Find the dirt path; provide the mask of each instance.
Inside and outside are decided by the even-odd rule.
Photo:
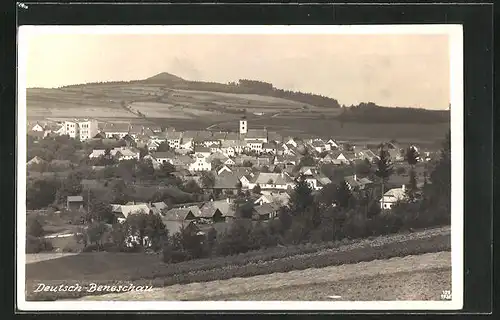
[[[56,259],[68,256],[76,255],[78,253],[39,253],[37,254],[26,254],[25,257],[25,263],[28,264],[34,263],[42,261]]]
[[[138,293],[132,292],[83,297],[83,300],[213,300],[320,300],[328,299],[327,295],[339,295],[343,300],[405,299],[409,300],[432,299],[437,299],[442,290],[450,290],[451,284],[451,252],[446,252],[435,253],[358,263],[356,264],[288,272],[244,278],[233,278],[233,279],[183,285],[175,285],[163,288],[157,288],[147,293]]]

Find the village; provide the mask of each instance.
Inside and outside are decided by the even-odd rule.
[[[376,198],[380,210],[390,211],[391,207],[406,198],[405,186],[409,182],[405,154],[410,147],[418,154],[419,169],[416,179],[419,189],[428,181],[425,163],[431,161],[431,152],[418,153],[418,147],[413,145],[402,146],[393,141],[370,146],[338,141],[334,139],[283,137],[277,133],[263,129],[253,129],[244,116],[239,122],[239,132],[197,131],[177,131],[173,128],[150,127],[125,123],[104,123],[91,119],[78,119],[56,123],[42,122],[31,123],[28,128],[28,138],[35,147],[40,141],[64,136],[87,145],[86,151],[80,150],[80,160],[62,159],[60,154],[45,160],[42,155],[36,155],[27,160],[28,178],[56,176],[76,170],[83,164],[90,165],[93,172],[104,172],[109,167],[116,167],[124,163],[146,163],[155,171],[161,171],[168,167],[169,176],[201,190],[202,196],[185,200],[163,201],[159,199],[121,199],[121,203],[113,203],[111,199],[104,199],[110,204],[115,220],[122,223],[130,216],[136,214],[157,214],[171,235],[187,228],[197,235],[206,235],[212,227],[221,233],[236,219],[242,218],[235,203],[239,196],[244,196],[246,202],[252,202],[245,218],[254,223],[277,219],[281,208],[286,207],[299,178],[304,179],[314,194],[334,194],[332,174],[336,185],[342,181],[351,192],[365,192],[378,184],[374,175],[369,173],[371,166],[376,167],[382,148],[392,164],[398,167],[386,184],[386,190]],[[56,211],[87,212],[91,209],[89,203],[90,192],[99,193],[99,187],[106,188],[109,179],[88,179],[84,177],[80,181],[81,186],[63,200],[63,206],[57,207]],[[71,238],[75,232],[75,225],[44,236],[52,241],[51,246],[57,250],[67,250],[65,242],[58,249],[56,240]],[[161,179],[150,179],[146,182],[135,179],[126,183],[152,186],[165,184]],[[138,240],[132,236],[127,241],[127,246],[132,247]],[[43,212],[48,208],[29,208],[30,212]],[[332,200],[331,206],[338,205]]]

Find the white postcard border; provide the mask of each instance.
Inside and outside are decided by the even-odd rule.
[[[206,310],[222,311],[253,310],[320,310],[324,311],[347,310],[457,310],[463,307],[463,194],[463,98],[463,29],[461,25],[409,25],[303,26],[239,26],[20,26],[18,34],[18,88],[17,121],[17,177],[26,177],[25,155],[26,151],[26,67],[29,37],[38,34],[145,34],[291,34],[449,34],[450,62],[452,178],[452,214],[451,218],[452,272],[452,299],[448,301],[382,301],[364,302],[336,301],[328,302],[310,301],[219,301],[215,302],[205,301],[194,302],[184,301],[158,301],[154,302],[132,301],[54,301],[42,302],[26,301],[25,290],[25,248],[26,214],[17,214],[17,244],[16,249],[17,271],[17,286],[16,291],[17,309],[26,311],[119,310],[160,310],[171,311]],[[17,213],[26,212],[26,179],[17,178]]]

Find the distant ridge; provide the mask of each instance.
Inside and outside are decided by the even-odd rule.
[[[177,82],[185,82],[186,80],[182,78],[167,72],[162,72],[160,73],[155,75],[144,80],[142,81],[149,82],[158,82],[163,83],[168,82],[166,83]]]

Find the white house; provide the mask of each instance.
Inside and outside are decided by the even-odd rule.
[[[195,155],[195,161],[189,165],[189,171],[194,172],[207,171],[211,171],[212,167],[211,162],[207,161],[207,157],[206,157],[202,155]]]
[[[381,200],[380,198],[380,205],[381,209],[386,210],[390,210],[396,203],[405,199],[406,198],[405,187],[403,184],[401,188],[397,188],[391,189],[385,193]]]
[[[211,150],[209,148],[205,147],[198,147],[196,148],[195,149],[195,154],[196,156],[209,157],[211,154]]]
[[[261,153],[263,149],[263,142],[260,140],[248,140],[247,142],[249,149],[259,153]]]
[[[180,146],[180,149],[190,150],[192,151],[194,147],[194,142],[193,138],[182,138]]]
[[[165,140],[172,149],[179,149],[181,144],[182,136],[182,132],[168,131],[166,132],[165,133]]]
[[[126,160],[139,159],[140,157],[140,151],[130,148],[123,147],[121,148],[115,148],[117,156],[119,161]]]
[[[65,121],[64,124],[64,135],[67,135],[72,138],[76,139],[79,135],[79,129],[78,122],[74,121]]]
[[[150,155],[159,163],[162,164],[168,163],[173,164],[174,160],[176,156],[175,153],[166,151],[168,152],[155,152]]]
[[[92,138],[99,132],[97,120],[91,119],[82,119],[84,120],[80,120],[78,124],[79,128],[79,135],[80,141],[85,141]]]
[[[266,173],[258,172],[248,183],[248,189],[253,189],[256,185],[260,186],[261,190],[272,189],[286,190],[295,186],[294,181],[287,175],[283,173]],[[243,183],[241,184],[244,185],[243,181],[239,180]]]
[[[127,135],[128,134],[129,134],[130,129],[130,125],[127,123],[107,123],[103,129],[106,137],[107,138],[112,138],[117,137],[121,139]]]
[[[154,140],[149,140],[147,144],[147,147],[149,151],[153,151],[157,150],[157,147],[158,149],[160,143],[158,141]]]
[[[339,149],[339,145],[335,140],[331,139],[330,139],[325,143],[331,147],[331,149]]]
[[[44,129],[38,122],[30,129],[33,131],[41,132],[45,130]]]

